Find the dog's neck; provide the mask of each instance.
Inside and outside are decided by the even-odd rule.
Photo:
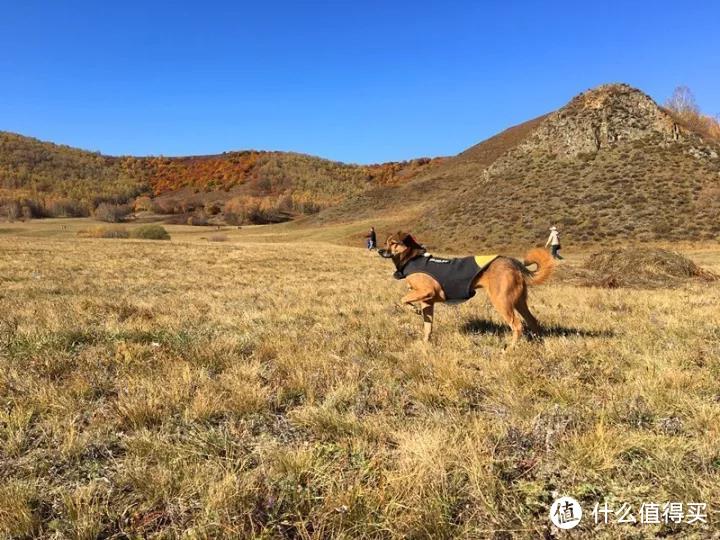
[[[414,259],[423,255],[426,250],[419,248],[412,248],[400,254],[393,256],[392,259],[395,265],[397,271],[401,271],[407,264],[409,262]]]

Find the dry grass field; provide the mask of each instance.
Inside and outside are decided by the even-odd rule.
[[[419,317],[395,306],[405,287],[392,279],[390,263],[363,250],[314,241],[306,244],[260,241],[247,231],[228,231],[224,242],[205,241],[191,228],[170,228],[172,242],[77,238],[75,221],[66,232],[51,222],[0,226],[0,538],[533,538],[565,535],[569,538],[709,538],[718,531],[720,498],[720,284],[690,283],[674,289],[639,290],[582,288],[556,281],[531,291],[531,307],[548,330],[544,339],[504,351],[507,333],[482,294],[460,307],[438,307],[435,343],[423,347]],[[636,515],[641,503],[706,502],[709,524],[595,525],[589,510],[601,501],[632,504]],[[587,512],[578,528],[566,533],[550,527],[549,504],[559,495],[573,495]],[[687,254],[710,270],[720,271],[720,248],[710,245]],[[571,257],[562,264],[577,265],[581,259]]]

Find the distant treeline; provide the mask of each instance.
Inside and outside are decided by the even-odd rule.
[[[323,207],[312,201],[289,194],[277,197],[260,197],[240,196],[224,201],[194,202],[175,199],[153,199],[147,195],[129,199],[96,199],[90,202],[66,199],[23,197],[0,197],[0,219],[10,221],[64,217],[93,217],[101,221],[117,223],[127,220],[133,213],[146,212],[177,216],[171,221],[196,225],[208,225],[215,218],[232,225],[277,223],[289,220],[297,216],[317,213]]]
[[[175,158],[155,157],[112,157],[44,142],[10,133],[0,132],[0,218],[82,217],[96,214],[114,216],[133,211],[138,204],[147,210],[165,214],[190,214],[199,223],[204,217],[224,213],[230,222],[275,222],[299,214],[311,214],[372,187],[405,182],[439,161],[426,158],[374,165],[351,165],[296,153],[250,151],[225,153],[220,155]]]

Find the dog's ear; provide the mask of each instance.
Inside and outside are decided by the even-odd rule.
[[[402,232],[403,236],[401,236],[403,244],[412,249],[422,249],[422,247],[414,238],[411,233],[403,233]]]
[[[408,233],[404,231],[399,231],[394,234],[390,235],[390,238],[387,240],[391,240],[398,243],[398,244],[402,244],[406,246],[405,239]]]

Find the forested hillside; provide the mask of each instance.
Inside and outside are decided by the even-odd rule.
[[[180,157],[112,157],[45,142],[11,133],[0,132],[0,217],[88,216],[102,203],[119,205],[132,204],[140,197],[145,208],[149,199],[156,201],[153,210],[166,213],[183,213],[207,206],[222,207],[231,199],[233,208],[250,206],[281,211],[288,216],[315,212],[373,187],[403,183],[441,160],[422,159],[374,165],[345,164],[298,153],[254,151],[228,152],[220,155]]]

